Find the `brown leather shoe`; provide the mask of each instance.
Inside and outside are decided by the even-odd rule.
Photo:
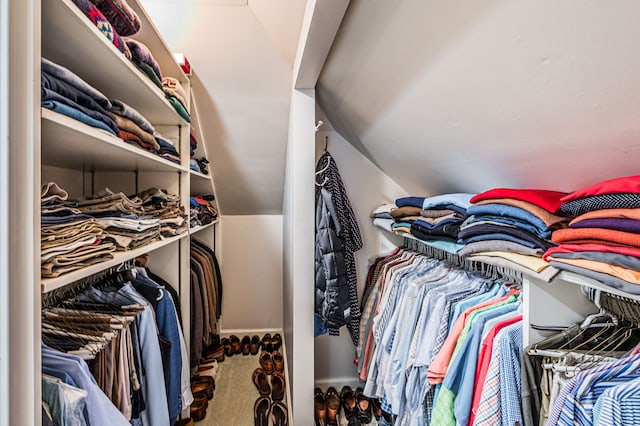
[[[284,359],[282,354],[278,351],[274,351],[272,354],[273,367],[276,372],[283,373],[284,369]]]
[[[213,397],[213,388],[211,385],[204,383],[196,383],[191,386],[192,393],[202,393],[206,394],[208,399],[211,400]]]
[[[203,404],[208,406],[208,402],[209,400],[208,395],[203,391],[199,391],[201,392],[197,392],[193,393],[193,396],[194,400],[192,404],[197,404],[201,405]]]
[[[325,426],[326,422],[326,404],[323,392],[320,388],[314,388],[314,417],[316,426]]]
[[[220,362],[224,361],[225,357],[225,349],[223,345],[222,345],[206,353],[206,356],[203,358],[203,362],[207,362],[209,360],[217,360],[215,361]]]
[[[259,336],[258,335],[254,335],[251,339],[250,346],[250,351],[251,355],[257,355],[259,351],[261,344],[261,340]]]
[[[272,374],[273,372],[273,361],[271,353],[267,352],[268,351],[263,351],[260,356],[259,361],[262,368],[267,374]]]
[[[211,385],[215,391],[215,380],[213,377],[206,375],[194,375],[191,379],[191,384],[198,383],[205,383]]]
[[[337,425],[337,419],[341,404],[339,396],[337,390],[333,387],[328,387],[326,394],[326,400],[327,422],[328,425]]]
[[[230,339],[224,337],[221,341],[221,345],[223,346],[225,355],[228,357],[233,356],[234,352]]]
[[[240,354],[241,352],[241,343],[239,338],[235,335],[231,335],[229,338],[234,354]]]
[[[271,407],[271,415],[274,426],[289,426],[288,415],[288,411],[286,406],[282,402],[278,401],[273,403]]]
[[[282,345],[282,339],[280,334],[278,333],[277,333],[273,335],[271,339],[271,343],[272,351],[274,351],[279,350]]]
[[[185,419],[181,419],[176,421],[174,425],[175,426],[195,426],[195,423],[193,419],[191,418],[187,418]]]
[[[254,426],[269,426],[269,414],[271,407],[271,402],[269,398],[265,396],[261,396],[255,401],[254,408]]]
[[[244,336],[242,339],[240,346],[241,346],[241,351],[244,356],[249,355],[250,351],[250,346],[251,340],[249,336]]]
[[[253,373],[252,378],[253,382],[258,390],[259,394],[263,396],[269,395],[271,392],[271,388],[269,384],[268,377],[265,371],[260,368],[256,368]]]
[[[280,401],[284,399],[285,389],[285,379],[283,375],[275,371],[271,377],[271,386],[272,390],[271,395],[272,400],[276,401]]]
[[[199,421],[203,419],[206,415],[207,406],[206,404],[202,404],[192,403],[190,407],[190,414],[191,418],[195,421]]]

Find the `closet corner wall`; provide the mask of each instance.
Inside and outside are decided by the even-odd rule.
[[[2,40],[3,57],[2,68],[7,71],[8,94],[7,107],[8,128],[3,128],[3,132],[8,131],[8,141],[2,141],[3,163],[7,165],[2,171],[8,191],[5,220],[7,228],[2,230],[2,240],[8,243],[7,250],[3,255],[7,268],[0,283],[2,290],[2,321],[3,337],[0,357],[5,368],[0,392],[5,405],[0,416],[3,424],[37,424],[40,420],[40,359],[37,353],[40,339],[39,320],[40,312],[39,269],[39,233],[36,228],[39,224],[38,204],[40,181],[40,162],[39,86],[38,81],[40,69],[40,2],[35,0],[9,0],[3,3],[2,18],[8,40]],[[6,5],[9,14],[4,14]]]
[[[190,262],[190,239],[197,239],[215,250],[219,220],[132,250],[116,252],[113,259],[53,278],[41,279],[40,264],[40,193],[42,184],[52,180],[57,182],[73,196],[87,195],[104,188],[131,194],[150,187],[163,188],[174,194],[179,194],[180,204],[188,215],[191,195],[215,194],[212,177],[189,169],[189,123],[177,114],[164,95],[113,46],[70,0],[2,0],[1,23],[0,44],[1,49],[0,90],[8,89],[8,96],[2,96],[0,156],[4,189],[2,193],[0,264],[3,268],[0,286],[0,372],[5,380],[0,381],[0,424],[40,424],[41,418],[41,295],[122,263],[144,253],[150,253],[149,265],[154,271],[176,286],[180,294],[183,315],[189,316]],[[120,99],[142,113],[165,138],[173,142],[181,157],[178,164],[127,144],[115,137],[40,106],[40,60],[42,56],[69,69],[111,99]],[[186,91],[194,132],[199,139],[198,156],[206,156],[205,141],[199,126],[195,94],[191,93],[189,80],[175,61],[172,53],[137,0],[127,1],[141,19],[141,31],[133,37],[148,46],[165,75],[175,77]],[[188,348],[189,323],[185,321],[182,327]]]

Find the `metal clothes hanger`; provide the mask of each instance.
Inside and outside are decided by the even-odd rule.
[[[320,170],[316,171],[315,174],[316,178],[327,170],[330,166],[332,159],[331,155],[326,155],[327,160],[327,164]],[[327,154],[328,154],[327,150],[328,146],[328,136],[325,136],[325,144],[323,152],[323,157]],[[329,177],[325,177],[322,183],[315,182],[316,185],[320,187],[324,186],[327,182]]]

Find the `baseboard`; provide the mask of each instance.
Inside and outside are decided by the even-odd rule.
[[[251,335],[260,334],[260,337],[266,333],[280,333],[282,336],[284,332],[282,328],[269,328],[257,329],[254,328],[250,329],[220,329],[220,335],[227,336],[234,334],[239,335]]]
[[[334,386],[339,392],[344,385],[350,386],[354,390],[358,387],[363,387],[365,383],[357,377],[350,376],[348,377],[336,377],[332,378],[318,379],[314,381],[314,386],[320,388],[325,391],[330,386]]]

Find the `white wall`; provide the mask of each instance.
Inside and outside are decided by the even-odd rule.
[[[313,177],[314,147],[313,142],[315,107],[315,90],[293,90],[292,95],[287,152],[283,213],[284,287],[282,296],[284,303],[284,325],[287,350],[287,366],[289,377],[289,388],[293,397],[292,402],[289,406],[290,424],[309,424],[313,411],[313,382],[314,378],[313,337],[314,275],[313,265],[314,247],[313,233],[314,229],[314,190]]]
[[[339,134],[331,129],[325,118],[321,118],[326,123],[316,135],[316,157],[320,156],[324,148],[325,136],[328,136],[328,150],[336,162],[362,234],[363,248],[355,254],[360,298],[362,294],[370,262],[382,253],[390,252],[400,241],[394,237],[391,243],[388,235],[372,225],[370,215],[371,210],[380,204],[392,202],[397,198],[408,194],[404,190],[357,150]],[[322,335],[315,339],[315,383],[324,388],[330,384],[336,386],[354,382],[357,378],[357,372],[353,362],[355,349],[346,327],[342,327],[339,336]]]
[[[223,284],[222,321],[221,325],[222,331],[250,329],[270,329],[283,327],[283,306],[282,219],[282,215],[248,215],[244,216],[221,216],[221,246],[218,252]]]

